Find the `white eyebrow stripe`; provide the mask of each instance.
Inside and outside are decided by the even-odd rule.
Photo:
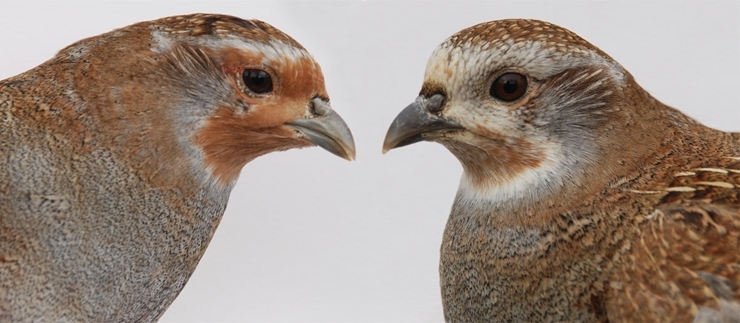
[[[263,63],[279,61],[296,61],[305,58],[313,59],[313,57],[304,49],[279,41],[270,41],[267,43],[256,41],[247,41],[243,38],[231,35],[224,38],[212,37],[201,37],[195,38],[198,42],[197,44],[217,49],[232,48],[252,52],[252,53],[264,55]],[[179,41],[178,37],[156,29],[151,32],[153,43],[151,49],[153,52],[160,53],[167,51],[174,44]]]

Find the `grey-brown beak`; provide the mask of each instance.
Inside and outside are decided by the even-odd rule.
[[[440,112],[444,106],[445,97],[440,94],[436,94],[431,97],[427,98],[420,96],[411,104],[404,109],[400,113],[393,121],[386,135],[383,145],[383,154],[392,149],[412,144],[420,141],[431,140],[437,138],[450,131],[465,129],[456,122],[445,119],[434,114]]]
[[[353,137],[349,128],[344,121],[326,102],[318,98],[314,98],[310,104],[310,110],[315,117],[299,119],[286,124],[304,134],[312,142],[330,152],[338,156],[351,161],[355,159],[356,151]]]

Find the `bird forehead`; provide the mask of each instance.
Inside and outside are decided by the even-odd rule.
[[[544,79],[570,68],[591,64],[595,62],[603,63],[612,61],[610,57],[575,34],[563,28],[541,21],[517,19],[487,22],[467,28],[453,35],[435,49],[427,64],[426,73],[426,81],[451,85],[455,84],[467,86],[466,82],[472,79],[485,78],[491,74],[509,68],[516,69],[538,79]]]
[[[433,53],[427,65],[426,73],[428,79],[445,80],[454,83],[463,79],[468,79],[478,77],[486,77],[490,74],[509,68],[518,70],[538,79],[545,79],[566,69],[589,64],[599,57],[595,52],[586,49],[574,48],[573,51],[565,52],[537,40],[515,41],[511,39],[488,43],[484,42],[474,43],[470,42],[457,45],[446,43],[441,44]]]

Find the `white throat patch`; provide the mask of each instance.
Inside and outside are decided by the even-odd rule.
[[[537,167],[527,169],[507,181],[484,186],[476,183],[466,172],[462,176],[458,192],[458,197],[462,203],[476,205],[491,204],[505,207],[525,204],[530,201],[539,200],[557,191],[565,182],[575,180],[572,170],[576,160],[564,158],[560,147],[552,146],[544,152],[545,158]]]

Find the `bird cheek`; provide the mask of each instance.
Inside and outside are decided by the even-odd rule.
[[[501,133],[493,130],[485,126],[481,125],[476,125],[473,127],[469,128],[469,131],[479,136],[495,141],[503,141],[505,140],[505,136]]]
[[[287,122],[303,117],[306,112],[306,103],[302,104],[296,100],[288,100],[276,98],[262,100],[250,106],[250,112],[244,118],[244,122],[254,129],[258,129],[274,127],[278,127]]]
[[[234,116],[233,109],[227,108],[221,108],[212,116],[208,118],[203,126],[193,137],[193,142],[203,153],[203,163],[212,174],[222,184],[230,183],[236,180],[242,167],[250,161],[262,155],[272,152],[310,146],[312,145],[309,141],[298,137],[295,131],[282,125],[281,119],[289,119],[282,114],[292,116],[292,113],[258,113]]]

